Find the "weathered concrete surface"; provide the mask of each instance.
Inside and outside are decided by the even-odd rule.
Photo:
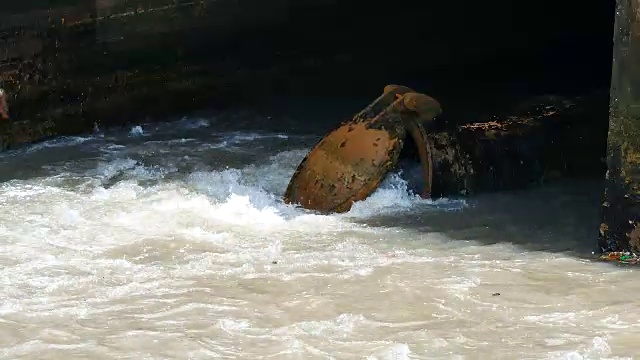
[[[627,252],[640,253],[640,0],[617,0],[617,6],[614,35],[613,69],[612,73],[607,163],[608,169],[606,176],[602,210],[603,219],[599,230],[599,245],[603,252]]]
[[[288,15],[282,1],[270,5],[267,10],[265,3],[247,4],[256,12],[239,12],[239,7],[228,1],[199,0],[195,1],[173,0],[68,0],[58,6],[22,9],[22,13],[4,13],[4,7],[0,12],[0,87],[5,91],[12,125],[4,124],[0,130],[0,150],[56,135],[68,135],[92,131],[96,125],[121,125],[156,117],[160,119],[212,106],[239,103],[248,98],[260,98],[265,89],[259,85],[267,83],[275,71],[243,71],[232,61],[200,54],[202,45],[223,40],[232,33],[281,21]]]
[[[603,32],[589,30],[595,16],[604,13],[608,5],[597,1],[593,7],[581,6],[582,15],[579,20],[573,15],[578,0],[559,3],[548,0],[532,3],[499,0],[488,4],[469,0],[463,3],[411,1],[395,7],[365,1],[309,0],[26,0],[6,2],[0,7],[0,87],[7,89],[11,119],[38,127],[41,122],[54,121],[57,129],[75,132],[89,131],[95,124],[116,125],[169,116],[200,108],[266,102],[270,94],[287,95],[377,96],[378,88],[389,82],[404,80],[430,82],[424,89],[438,89],[456,100],[470,95],[469,79],[475,79],[476,84],[493,84],[515,77],[529,88],[535,85],[519,75],[543,71],[555,82],[579,87],[593,80],[593,71],[584,76],[574,69],[589,69],[599,62],[584,62],[600,56],[594,50],[606,35],[590,35]],[[559,65],[554,74],[549,74],[543,47],[564,48],[563,43],[571,46],[566,52],[554,58],[570,64]],[[416,23],[422,24],[399,36],[398,31]],[[379,24],[383,30],[372,32],[370,24]],[[545,26],[538,26],[541,15],[545,18]],[[439,93],[433,95],[446,102],[446,97]],[[380,44],[390,44],[381,52]]]
[[[550,95],[527,100],[497,114],[483,117],[476,121],[461,125],[449,135],[445,132],[431,132],[440,139],[432,142],[442,144],[436,147],[443,149],[443,159],[451,156],[451,149],[458,149],[468,160],[467,172],[462,171],[464,162],[444,162],[455,164],[452,171],[443,166],[434,176],[434,194],[446,195],[458,192],[492,191],[517,189],[540,184],[556,179],[585,176],[602,176],[605,167],[603,159],[606,146],[606,117],[606,94],[593,93],[577,97],[556,96]],[[455,140],[449,146],[444,139]]]

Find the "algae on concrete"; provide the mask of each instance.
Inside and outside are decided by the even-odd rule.
[[[605,190],[602,205],[602,221],[599,234],[599,246],[603,252],[640,252],[640,77],[640,0],[617,0],[614,34],[613,62],[610,95],[610,113],[607,156],[608,169],[605,181]]]

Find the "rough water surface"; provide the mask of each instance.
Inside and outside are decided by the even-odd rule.
[[[138,127],[81,137],[57,139],[0,155],[0,356],[4,359],[556,359],[630,359],[640,355],[640,308],[636,300],[640,290],[636,269],[589,261],[588,256],[595,245],[600,183],[574,182],[533,190],[484,195],[468,199],[420,200],[397,173],[390,175],[374,195],[345,214],[324,216],[283,204],[280,198],[295,167],[318,138],[317,134],[273,133],[257,129],[228,130],[214,117]]]

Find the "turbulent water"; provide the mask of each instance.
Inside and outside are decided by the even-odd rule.
[[[574,182],[536,190],[479,196],[469,199],[422,200],[410,193],[403,178],[393,173],[375,194],[345,214],[324,216],[283,204],[280,198],[294,169],[318,136],[252,129],[229,131],[213,117],[54,140],[0,155],[0,356],[4,359],[262,359],[629,359],[640,354],[640,310],[636,298],[640,292],[637,270],[588,260],[595,244],[600,184]]]

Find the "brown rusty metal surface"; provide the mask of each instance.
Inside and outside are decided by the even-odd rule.
[[[402,97],[403,110],[407,114],[403,119],[403,124],[416,145],[424,179],[424,187],[420,196],[424,198],[431,198],[433,179],[433,145],[430,140],[424,127],[424,124],[432,120],[442,112],[440,104],[434,99],[423,94],[415,93],[408,93]]]
[[[423,176],[425,181],[423,190],[420,196],[423,198],[430,198],[432,189],[433,179],[433,146],[422,124],[418,122],[410,122],[405,125],[410,136],[412,136],[416,145],[422,169]]]
[[[435,116],[439,115],[442,111],[440,104],[435,99],[423,94],[412,92],[402,96],[404,109],[415,112],[418,117],[416,120],[422,123],[423,122],[431,121]]]
[[[433,163],[431,168],[433,174],[431,188],[431,196],[435,198],[452,195],[468,195],[473,188],[474,180],[476,176],[473,165],[474,165],[469,153],[462,148],[458,137],[454,132],[446,131],[440,131],[438,132],[430,132],[428,136]]]
[[[284,201],[287,203],[297,203],[305,207],[327,211],[332,211],[331,201],[340,203],[340,200],[330,199],[322,199],[313,194],[314,189],[310,187],[310,183],[324,187],[326,182],[326,187],[323,191],[337,191],[331,187],[336,186],[326,181],[321,184],[315,182],[314,177],[320,177],[322,174],[313,169],[315,162],[327,161],[321,157],[317,160],[314,159],[314,155],[319,152],[318,148],[326,145],[325,140],[337,131],[340,137],[340,130],[357,124],[361,124],[360,128],[365,128],[362,124],[372,119],[395,101],[397,97],[413,90],[397,85],[387,85],[381,95],[351,119],[344,121],[339,127],[335,129],[317,143],[312,151],[307,154],[294,173],[284,194]]]
[[[602,152],[603,140],[589,135],[606,113],[607,97],[598,93],[591,96],[568,98],[548,95],[527,100],[504,112],[480,117],[480,121],[459,125],[452,129],[444,129],[428,122],[440,110],[436,101],[423,95],[410,92],[402,95],[384,111],[374,117],[359,116],[343,123],[340,130],[356,129],[342,134],[342,139],[355,139],[357,134],[367,134],[374,131],[382,131],[392,139],[397,139],[395,146],[389,146],[385,165],[377,167],[356,166],[357,160],[335,161],[336,149],[330,151],[322,158],[316,154],[318,146],[324,149],[328,144],[319,145],[311,151],[294,175],[285,195],[285,201],[299,204],[306,208],[328,212],[348,211],[353,202],[364,198],[373,192],[387,173],[392,170],[399,156],[414,163],[419,160],[425,185],[421,195],[425,197],[438,197],[454,195],[467,195],[477,192],[524,188],[566,176],[588,176],[597,170],[598,164],[589,164]],[[337,180],[351,173],[369,181],[348,182],[346,187],[337,187]],[[628,233],[632,243],[640,245],[640,231]],[[332,132],[325,138],[339,143],[340,139]],[[415,148],[407,146],[408,134],[416,143]],[[373,145],[369,145],[366,156],[372,156]],[[370,141],[367,135],[362,135],[363,141]],[[339,198],[345,202],[331,203]],[[407,150],[398,155],[403,146]],[[301,198],[308,199],[305,204]]]
[[[284,196],[285,202],[299,204],[305,208],[325,212],[344,212],[349,210],[354,202],[365,199],[375,190],[386,175],[397,163],[407,133],[414,137],[418,146],[421,160],[426,178],[425,194],[429,196],[432,176],[431,153],[426,134],[421,124],[440,112],[438,103],[425,95],[413,93],[408,88],[399,86],[387,86],[383,94],[351,120],[347,121],[324,137],[303,160],[292,177]],[[414,101],[409,104],[414,109],[418,109],[420,113],[413,111],[406,105],[405,96]],[[431,100],[430,107],[419,107],[425,104],[424,99]]]
[[[399,96],[413,92],[413,90],[405,86],[392,84],[385,86],[382,96],[381,95],[366,107],[352,118],[342,124],[347,124],[365,121],[370,121],[388,107],[396,101]]]
[[[341,127],[330,134],[311,152],[291,182],[285,197],[290,202],[297,203],[306,208],[327,212],[343,212],[349,210],[353,202],[366,198],[379,184],[391,163],[398,159],[390,159],[389,154],[399,153],[402,141],[397,135],[393,136],[387,131],[367,128],[365,123],[358,123],[350,127],[346,126]]]

